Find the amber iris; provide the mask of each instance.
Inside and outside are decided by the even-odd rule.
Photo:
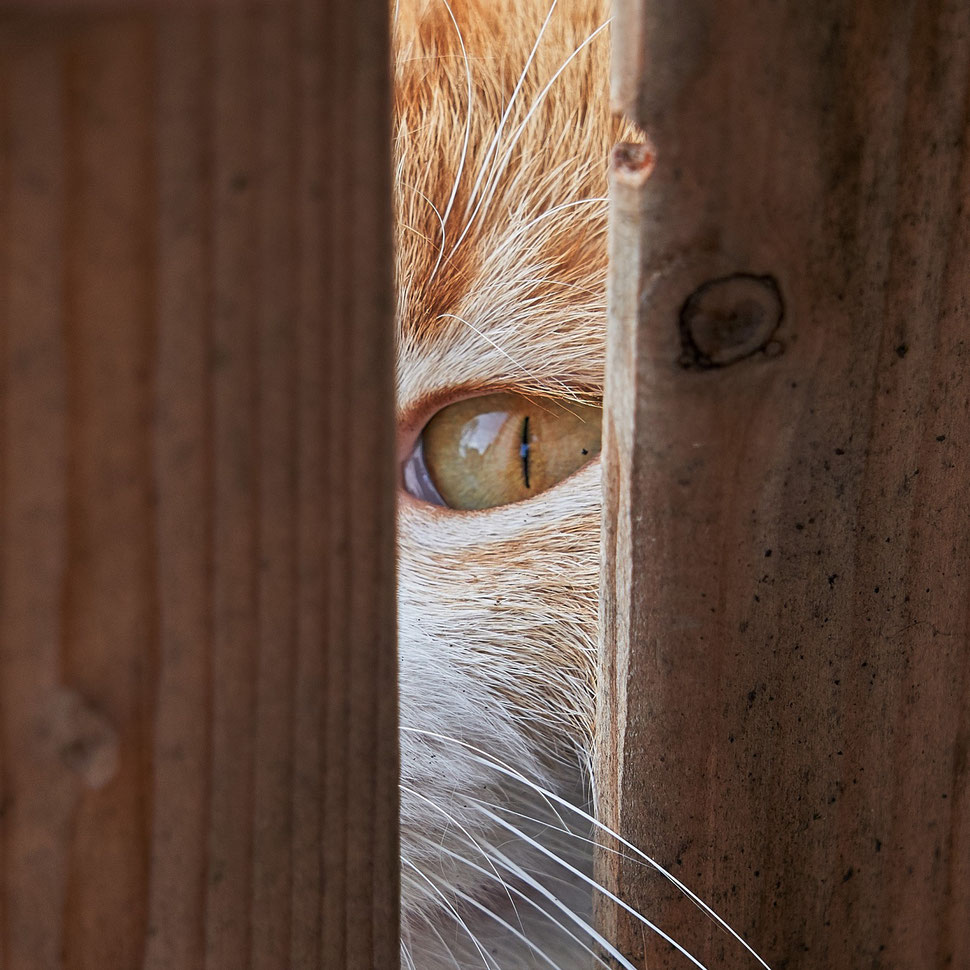
[[[456,509],[468,510],[490,508],[526,499],[557,484],[597,455],[601,446],[601,409],[595,406],[508,393],[497,393],[463,400],[445,407],[432,417],[422,433],[421,447],[427,471],[444,504]]]

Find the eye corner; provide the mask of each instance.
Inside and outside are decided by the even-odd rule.
[[[438,491],[427,467],[424,456],[423,427],[416,438],[408,455],[401,466],[401,481],[403,490],[413,498],[427,504],[445,508],[449,507]]]

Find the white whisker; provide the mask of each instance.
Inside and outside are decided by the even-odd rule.
[[[469,895],[459,890],[455,893],[464,901],[504,928],[515,938],[526,945],[534,953],[548,964],[554,970],[562,970],[561,966],[554,961],[536,944],[527,938],[523,933],[518,931],[505,920]],[[592,952],[580,942],[579,945],[588,951]],[[606,966],[600,961],[601,965]]]
[[[491,866],[496,877],[503,886],[509,897],[510,902],[512,902],[511,895],[507,886],[492,863],[487,852],[471,834],[466,827],[459,822],[455,817],[429,798],[412,788],[401,783],[399,785],[400,790],[417,798],[442,815],[463,834],[468,841],[475,847]]]
[[[470,65],[462,34],[457,21],[448,0],[441,0],[445,7],[454,26],[464,61],[467,89],[466,96],[467,100],[466,119],[464,138],[461,154],[453,186],[441,220],[442,226],[442,249],[434,268],[430,274],[429,281],[435,277],[444,249],[444,231],[456,197],[466,161],[471,129],[471,119],[473,107],[473,85]]]
[[[556,813],[562,824],[558,826],[551,823],[514,810],[504,805],[486,802],[480,799],[474,798],[471,800],[476,804],[517,817],[541,826],[550,831],[569,836],[571,838],[598,848],[633,864],[647,868],[652,868],[644,861],[634,856],[596,840],[580,834],[569,828],[560,816]]]
[[[558,969],[559,965],[534,943],[494,912],[460,890],[458,894],[463,899],[508,930],[521,942],[526,944],[536,955],[542,957],[549,965]],[[580,947],[592,956],[600,966],[605,967],[609,970],[609,965],[564,924],[555,918],[549,911],[544,909],[533,899],[517,888],[514,892],[531,906],[548,919]],[[480,868],[455,853],[448,853],[476,869]]]
[[[537,52],[543,36],[559,0],[553,0],[516,84],[504,111],[492,140],[485,154],[466,206],[465,213],[467,218],[469,209],[475,200],[483,179],[486,175],[493,152],[497,150],[505,124],[515,104],[519,93]],[[464,239],[478,212],[478,205],[467,220],[464,229],[451,251],[455,251]]]
[[[489,766],[500,773],[529,787],[546,800],[550,800],[575,813],[600,831],[614,839],[641,859],[675,886],[734,939],[766,970],[772,970],[769,966],[747,941],[706,903],[683,883],[647,854],[591,815],[560,796],[527,778],[509,766],[496,759],[483,750],[463,741],[420,729],[401,726],[403,730],[425,734],[460,746],[471,752],[471,756],[484,765]]]
[[[571,921],[586,932],[612,957],[626,970],[637,970],[610,942],[584,920],[561,902],[558,898],[523,869],[502,853],[496,850],[493,858],[550,902]]]
[[[517,227],[514,233],[510,234],[507,244],[509,245],[519,237],[524,235],[539,223],[565,210],[585,205],[600,204],[605,206],[608,202],[608,198],[599,196],[566,202],[544,211],[523,226]]]
[[[512,885],[511,890],[518,897],[548,919],[582,948],[591,954],[600,965],[608,967],[600,957],[566,926],[540,905],[537,901]],[[531,941],[526,938],[522,932],[518,932],[506,921],[500,918],[497,914],[459,892],[462,897],[475,905],[512,932],[516,938],[525,943],[545,960],[551,962],[549,957],[544,953]],[[444,849],[445,853],[452,858],[463,863],[488,878],[495,879],[490,873],[470,860],[450,850]]]
[[[513,151],[524,130],[552,87],[575,57],[585,49],[603,31],[609,26],[610,20],[607,20],[589,35],[567,58],[537,95],[524,118],[517,128],[502,160],[494,169],[483,193],[486,209],[493,195],[499,178],[507,165]]]
[[[410,952],[410,949],[405,945],[403,945],[401,951],[401,956],[406,970],[417,970],[414,960]]]
[[[514,893],[548,919],[581,948],[591,955],[600,966],[610,968],[606,962],[563,923],[531,897],[515,887],[511,887]],[[551,959],[530,941],[494,913],[459,891],[459,895],[513,932],[515,936],[540,955],[551,964]],[[598,938],[595,930],[584,920],[564,906],[545,891],[544,896],[556,904],[556,908],[563,909],[582,930],[593,938]],[[496,852],[499,858],[510,873],[525,881],[524,877],[529,876],[528,870],[510,860],[500,852]],[[464,863],[487,877],[493,878],[488,872],[469,860],[449,850],[443,850],[451,857]]]
[[[482,958],[483,964],[487,969],[491,967],[495,970],[502,970],[486,952],[475,935],[447,897],[437,885],[410,860],[402,856],[401,862],[416,872],[418,876],[425,880],[440,899],[444,910],[449,914],[464,931]]]
[[[632,915],[654,933],[674,948],[700,970],[707,970],[707,967],[672,937],[619,897],[604,887],[594,879],[579,870],[518,828],[486,808],[481,808],[487,817],[549,858]]]

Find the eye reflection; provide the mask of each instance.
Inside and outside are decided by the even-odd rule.
[[[464,460],[470,451],[475,451],[481,457],[493,443],[509,417],[508,411],[492,411],[472,417],[461,429],[458,443],[459,457]]]
[[[548,489],[576,471],[600,452],[601,408],[548,398],[529,398],[513,393],[498,393],[463,400],[443,408],[430,419],[403,468],[404,488],[416,498],[462,510],[484,509],[523,500]]]

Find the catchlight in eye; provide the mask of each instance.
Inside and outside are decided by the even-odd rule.
[[[403,469],[405,490],[421,500],[461,510],[485,509],[520,501],[546,490],[572,474],[599,453],[601,437],[601,409],[593,405],[506,393],[498,393],[465,399],[442,408],[428,421]]]

